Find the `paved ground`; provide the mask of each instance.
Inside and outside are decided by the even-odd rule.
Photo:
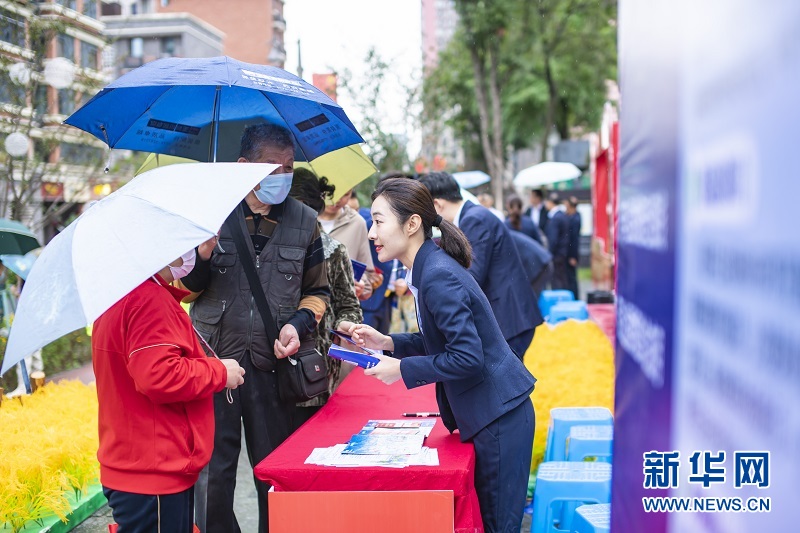
[[[256,533],[258,525],[258,511],[256,493],[253,482],[252,472],[245,452],[240,455],[237,476],[237,486],[235,492],[235,501],[234,505],[236,514],[242,533]],[[105,505],[84,522],[72,530],[76,533],[108,533],[108,525],[113,522],[110,508]]]

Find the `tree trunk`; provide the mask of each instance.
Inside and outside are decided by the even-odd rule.
[[[543,134],[541,142],[542,156],[543,162],[546,158],[548,143],[548,139],[550,131],[554,124],[556,107],[558,99],[558,95],[557,90],[550,66],[550,59],[548,55],[545,55],[544,62],[545,77],[548,88],[548,101],[545,122],[546,128]]]
[[[497,164],[490,139],[490,111],[484,84],[485,78],[483,64],[483,59],[474,46],[470,50],[475,81],[475,91],[480,122],[480,136],[481,144],[484,155],[492,181],[498,177],[498,171]]]
[[[502,209],[505,184],[505,156],[503,138],[502,107],[501,109],[500,89],[497,76],[499,48],[496,42],[492,42],[489,51],[489,86],[492,109],[492,148],[495,161],[496,175],[492,175],[492,189],[495,200],[495,205],[498,209]]]

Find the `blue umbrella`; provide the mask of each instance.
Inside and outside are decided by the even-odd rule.
[[[6,254],[0,255],[0,260],[2,264],[12,271],[23,280],[26,280],[31,268],[41,252],[41,248],[38,248],[24,255]]]
[[[111,148],[127,149],[173,155],[200,161],[234,161],[238,158],[240,137],[245,126],[260,123],[282,124],[294,134],[297,161],[311,161],[322,155],[364,141],[340,106],[319,89],[280,68],[246,63],[223,56],[212,58],[167,58],[149,63],[130,72],[108,85],[64,122],[86,131],[103,141]]]

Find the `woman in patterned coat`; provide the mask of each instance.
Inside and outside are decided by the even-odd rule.
[[[322,354],[326,354],[332,342],[331,329],[338,329],[340,323],[344,321],[359,323],[363,320],[361,308],[356,293],[353,268],[346,247],[325,233],[321,232],[323,246],[331,295],[330,303],[319,323],[315,335],[316,347]],[[325,207],[325,198],[331,198],[334,192],[334,186],[330,185],[325,177],[319,178],[310,170],[303,168],[295,169],[290,195],[320,213]],[[325,403],[340,382],[341,361],[326,356],[328,371],[328,392],[306,402],[298,404],[294,423],[294,430],[307,420]]]

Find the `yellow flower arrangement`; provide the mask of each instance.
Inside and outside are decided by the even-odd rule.
[[[538,327],[531,345],[526,352],[524,360],[527,367],[537,379],[535,390],[531,395],[536,413],[536,424],[531,468],[534,472],[543,459],[548,431],[550,409],[557,407],[600,406],[609,408],[613,413],[615,372],[612,344],[595,322],[568,320],[553,327],[545,323]]]
[[[31,396],[23,396],[21,401],[4,399],[0,412],[0,481],[0,525],[19,532],[29,520],[41,523],[42,518],[54,514],[64,521],[71,508],[65,494],[73,490],[76,498],[98,479],[99,469],[96,456],[98,446],[97,423],[97,398],[94,384],[86,385],[76,381],[44,385]]]

